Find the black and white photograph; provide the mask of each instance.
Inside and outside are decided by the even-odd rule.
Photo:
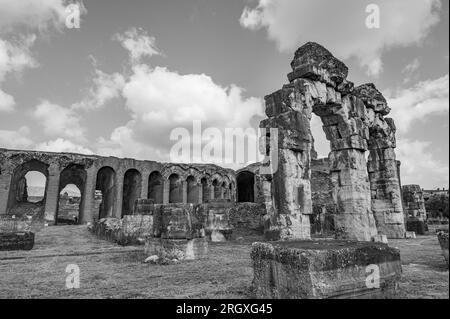
[[[366,299],[449,299],[449,0],[0,0],[0,299],[146,300],[147,310],[161,308],[162,316],[181,318],[271,318],[287,309],[297,309],[310,299],[315,299]],[[150,300],[171,302],[157,306]]]

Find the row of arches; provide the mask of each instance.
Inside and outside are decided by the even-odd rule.
[[[119,180],[116,172],[112,167],[104,166],[98,170],[95,179],[95,198],[99,201],[93,213],[95,217],[102,218],[115,215],[119,202],[116,197],[121,195],[121,216],[132,214],[136,200],[145,196],[156,204],[171,203],[189,203],[196,204],[215,199],[225,199],[233,201],[254,201],[254,174],[247,172],[242,172],[237,175],[236,186],[229,178],[216,174],[201,177],[192,173],[186,177],[187,173],[181,174],[177,171],[165,172],[154,171],[149,175],[147,189],[143,189],[144,185],[142,175],[138,170],[133,168],[128,170],[124,173],[122,186],[117,184]],[[26,203],[35,205],[44,208],[47,201],[47,196],[57,196],[55,220],[57,224],[60,211],[67,202],[67,189],[76,190],[78,200],[69,202],[72,206],[76,204],[78,208],[78,213],[75,221],[83,221],[86,193],[87,172],[83,164],[70,164],[59,173],[59,181],[58,190],[54,195],[47,192],[49,180],[49,164],[33,159],[18,166],[12,174],[8,200],[8,210],[10,211]],[[36,196],[31,190],[29,177],[30,173],[40,175],[41,187],[41,196]]]

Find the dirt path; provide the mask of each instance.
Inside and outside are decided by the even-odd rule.
[[[122,247],[96,238],[82,226],[47,227],[36,236],[36,244],[34,250],[27,252],[0,252],[0,298],[228,298],[250,298],[250,288],[253,275],[249,257],[251,240],[243,243],[233,242],[210,245],[208,260],[187,262],[171,266],[148,265],[143,263],[142,247]],[[424,236],[414,240],[391,240],[390,245],[401,250],[403,269],[403,276],[399,293],[399,298],[448,298],[449,276],[447,266],[435,236]],[[70,264],[77,264],[80,269],[80,289],[67,290],[65,286],[66,268]]]

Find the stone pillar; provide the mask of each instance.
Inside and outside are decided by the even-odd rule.
[[[115,176],[115,195],[116,193],[115,200],[114,211],[113,216],[107,216],[109,217],[120,218],[118,219],[122,218],[122,209],[123,197],[123,193],[124,173],[119,170],[118,170],[116,175]]]
[[[425,203],[423,196],[423,191],[419,185],[404,185],[403,188],[404,207],[405,213],[408,219],[411,218],[415,218],[421,221],[425,222],[427,218]]]
[[[395,157],[395,153],[393,148],[387,148],[385,149],[374,149],[370,151],[368,166],[371,187],[372,207],[377,225],[378,232],[385,235],[389,238],[405,238],[405,229],[401,190],[398,175],[398,169]]]
[[[198,193],[197,191],[198,195],[198,202],[199,204],[203,203],[203,187],[201,183],[199,182],[198,181],[196,188],[197,186]]]
[[[187,204],[187,181],[182,181],[182,202],[183,204]]]
[[[148,197],[148,186],[150,173],[146,171],[142,173],[142,182],[141,193],[140,198],[145,199],[149,198]]]
[[[285,86],[280,90],[266,97],[266,113],[269,118],[262,121],[260,127],[266,129],[266,133],[275,128],[278,132],[278,162],[277,169],[272,175],[274,208],[269,212],[265,225],[266,238],[272,240],[283,239],[310,239],[310,229],[309,216],[312,212],[311,190],[310,183],[310,154],[312,143],[310,129],[311,109],[301,103],[302,97],[294,83]]]
[[[366,108],[369,131],[368,147],[370,151],[368,164],[368,168],[371,190],[371,195],[372,207],[377,227],[378,233],[385,235],[389,238],[405,238],[405,227],[403,215],[402,194],[399,179],[398,168],[395,151],[396,145],[396,129],[393,119],[384,117],[391,112],[386,100],[381,93],[376,88],[374,84],[369,83],[360,86],[354,89],[354,93],[359,99],[363,101]]]
[[[60,168],[58,164],[50,164],[48,171],[49,172],[46,190],[45,201],[45,221],[53,225],[56,221],[56,217],[58,206],[59,189],[60,177]]]
[[[215,199],[214,194],[215,196],[214,191],[214,187],[211,183],[211,185],[209,185],[209,198],[210,200],[214,200]]]
[[[10,188],[12,175],[6,172],[7,171],[2,171],[0,175],[0,215],[3,215],[7,213],[9,196],[9,192]]]
[[[170,181],[167,179],[166,178],[163,182],[163,204],[169,204],[170,190]]]
[[[95,167],[91,167],[85,171],[87,172],[86,178],[83,205],[82,210],[83,214],[80,219],[81,224],[92,223],[94,220],[94,215],[100,213],[94,211],[95,205],[95,198],[96,178],[97,170]]]

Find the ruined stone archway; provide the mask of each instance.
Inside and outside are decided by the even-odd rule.
[[[97,174],[96,185],[96,190],[101,192],[101,201],[99,209],[99,219],[113,216],[115,198],[116,174],[113,168],[107,166],[100,169]]]
[[[76,225],[81,223],[80,215],[80,211],[82,208],[81,202],[82,196],[81,192],[78,187],[74,184],[67,184],[59,193],[57,211],[55,218],[55,225]]]
[[[238,173],[236,177],[237,185],[237,202],[254,202],[255,200],[254,191],[255,179],[255,175],[251,172],[247,171],[243,171],[239,173]]]
[[[43,217],[45,207],[49,172],[49,165],[38,160],[32,159],[20,165],[13,170],[9,191],[7,210],[8,214],[13,214],[19,216],[24,213],[33,215],[35,217]],[[26,175],[31,172],[37,172],[41,174],[45,177],[45,184],[42,198],[38,201],[34,203],[29,201],[29,194]],[[20,208],[24,205],[28,207],[25,209]]]
[[[126,171],[124,176],[123,189],[122,212],[122,217],[126,215],[131,215],[134,213],[134,209],[135,201],[140,198],[142,183],[142,178],[141,174],[138,170],[134,169],[130,169]]]
[[[378,233],[377,227],[372,208],[371,186],[377,185],[369,181],[366,153],[369,149],[371,118],[369,110],[372,108],[384,116],[388,109],[382,94],[372,89],[373,85],[354,88],[354,84],[347,80],[348,68],[323,47],[316,43],[309,42],[298,49],[291,64],[292,72],[288,74],[289,84],[284,85],[282,89],[266,97],[266,114],[269,118],[262,121],[259,127],[267,129],[278,128],[277,163],[277,170],[271,173],[273,184],[273,211],[269,214],[266,229],[273,236],[285,239],[310,239],[310,222],[309,217],[312,213],[310,171],[312,140],[310,124],[312,112],[321,118],[326,137],[332,147],[329,157],[333,199],[336,203],[337,210],[335,216],[335,236],[340,239],[350,239],[370,242]],[[375,172],[374,177],[379,173]]]
[[[173,174],[169,176],[169,203],[182,203],[183,201],[183,190],[182,181],[179,175],[177,174]]]
[[[163,202],[164,186],[163,178],[160,172],[156,171],[151,173],[149,177],[148,190],[148,199],[152,199],[155,204],[162,204]]]
[[[76,186],[80,192],[80,196],[78,204],[78,212],[77,216],[76,223],[80,223],[84,218],[83,204],[85,199],[85,192],[87,173],[84,166],[76,164],[69,164],[60,174],[60,182],[58,192],[58,206],[55,218],[55,224],[58,224],[58,218],[61,219],[59,214],[61,209],[64,208],[60,206],[61,202],[61,192],[67,185],[72,184]],[[67,199],[67,207],[64,209],[67,210],[71,203],[77,201],[73,198],[71,199]],[[68,218],[64,218],[66,223]]]

